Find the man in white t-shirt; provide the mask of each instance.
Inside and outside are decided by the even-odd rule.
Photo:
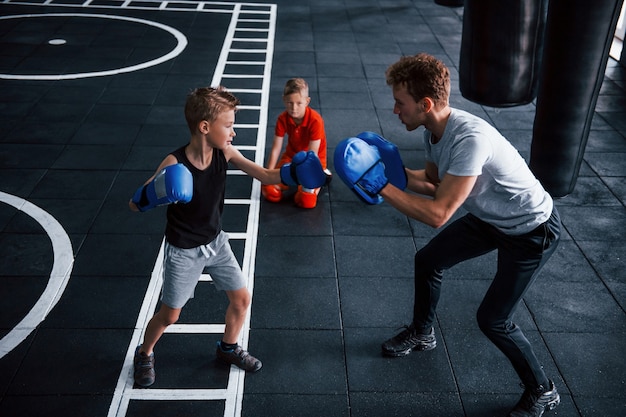
[[[410,132],[424,125],[424,143],[426,151],[426,169],[417,170],[406,169],[408,193],[382,178],[370,178],[376,170],[366,172],[359,186],[373,195],[379,195],[389,204],[408,216],[435,228],[443,227],[462,206],[468,213],[446,227],[415,255],[415,296],[413,322],[403,331],[382,344],[383,355],[394,357],[404,356],[415,350],[429,350],[437,346],[434,330],[435,313],[440,293],[443,271],[463,261],[498,250],[497,271],[476,313],[480,329],[509,359],[525,387],[523,396],[510,413],[510,417],[539,416],[558,405],[560,398],[553,382],[546,375],[522,330],[512,322],[513,315],[527,290],[556,248],[560,237],[560,220],[552,199],[532,173],[519,153],[495,128],[480,118],[449,106],[450,82],[449,69],[440,61],[427,53],[402,58],[386,70],[386,83],[392,87],[395,102],[394,112]]]

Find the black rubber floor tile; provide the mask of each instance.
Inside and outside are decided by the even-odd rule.
[[[497,253],[495,250],[484,255],[461,262],[447,270],[444,271],[443,278],[444,282],[451,280],[459,280],[463,281],[470,280],[486,280],[491,282],[497,270]],[[420,243],[424,241],[424,246],[427,241],[420,239]],[[422,245],[418,245],[418,250],[421,249]]]
[[[507,358],[484,336],[480,330],[453,331],[444,331],[445,341],[445,346],[454,369],[456,380],[460,393],[519,393],[520,397],[522,392],[519,385],[520,380]],[[522,329],[538,359],[542,365],[547,376],[555,382],[559,387],[563,387],[562,392],[567,394],[567,389],[560,377],[560,370],[554,362],[551,353],[546,346],[540,333],[529,329]]]
[[[456,388],[452,371],[444,346],[439,346],[433,350],[424,352],[413,352],[406,357],[394,358],[383,357],[381,353],[381,343],[398,333],[398,329],[388,328],[349,328],[344,331],[345,335],[346,353],[350,392],[379,392],[389,393],[394,392],[431,393],[454,392]]]
[[[589,135],[585,149],[585,153],[596,152],[626,152],[626,142],[624,139],[623,135],[616,131],[612,130],[590,130]]]
[[[48,284],[50,277],[49,275],[39,276],[9,276],[3,275],[0,281],[0,292],[5,295],[5,299],[0,306],[0,329],[3,329],[2,334],[7,333],[22,321],[37,302]]]
[[[47,199],[32,199],[29,201],[44,210],[57,220],[66,234],[84,234],[88,233],[94,221],[94,217],[98,210],[101,204],[101,200],[95,200]],[[13,230],[16,232],[23,231],[25,226],[22,222],[17,222],[10,226],[8,230]]]
[[[228,298],[225,292],[217,290],[212,281],[202,281],[197,284],[194,292],[194,296],[186,303],[182,310],[178,324],[197,324],[210,323],[215,324],[224,323],[226,311],[229,304]],[[215,337],[223,336],[220,334]]]
[[[340,277],[345,276],[395,277],[404,276],[413,276],[415,247],[411,237],[393,237],[353,236],[336,236],[334,240],[337,268],[337,272]]]
[[[325,122],[325,126],[327,137],[327,141],[328,147],[336,147],[339,142],[346,138],[352,137],[363,131],[372,131],[377,132],[381,130],[377,120],[376,110],[372,109],[327,109],[322,107],[321,112]],[[346,123],[346,120],[350,120],[350,123]]]
[[[35,186],[44,175],[46,171],[42,169],[29,169],[18,167],[14,169],[0,169],[0,190],[5,193],[11,194],[22,198],[27,197]]]
[[[342,181],[336,173],[333,162],[332,163],[332,156],[329,161],[329,169],[333,172],[334,178],[332,183],[328,187],[330,198],[333,203],[343,202],[352,203],[357,203],[363,205],[367,204],[356,195],[352,189],[351,189],[344,183]],[[328,148],[329,155],[334,155],[334,148]]]
[[[536,282],[542,282],[546,283],[553,282],[589,282],[597,279],[597,275],[589,261],[587,254],[580,250],[580,242],[575,243],[570,240],[562,240],[559,245],[556,251],[544,266]]]
[[[145,120],[145,124],[170,124],[178,126],[183,126],[185,122],[184,111],[183,113],[184,103],[184,98],[178,100],[179,104],[177,105],[172,105],[171,103],[177,103],[177,101],[169,100],[168,99],[167,104],[156,104],[152,105],[148,114]],[[193,85],[185,89],[181,86],[181,90],[189,91],[197,85]]]
[[[86,122],[93,123],[106,123],[114,120],[119,124],[140,124],[145,122],[151,108],[151,105],[127,104],[122,105],[116,104],[95,104],[86,119]]]
[[[63,293],[60,299],[42,324],[42,328],[55,329],[98,329],[123,328],[130,329],[134,328],[137,321],[137,317],[146,292],[148,281],[145,276],[139,277],[125,277],[83,276],[71,275]],[[123,304],[124,308],[120,309],[112,300]]]
[[[2,167],[8,169],[26,169],[49,168],[57,159],[62,153],[64,149],[64,145],[37,144],[24,144],[19,143],[15,144],[0,144],[0,154],[2,157]]]
[[[116,171],[104,169],[100,170],[93,169],[80,171],[76,170],[60,169],[49,170],[36,186],[31,195],[32,198],[41,199],[103,199],[106,195],[115,177]]]
[[[14,415],[25,416],[57,416],[66,415],[69,410],[80,410],[80,413],[86,415],[106,415],[109,409],[111,402],[111,396],[96,393],[91,395],[86,395],[82,394],[76,395],[6,395],[0,405],[0,414],[10,416]]]
[[[151,146],[171,148],[173,150],[188,143],[190,135],[186,125],[160,124],[143,124],[134,142],[134,146]]]
[[[0,235],[0,276],[48,276],[51,270],[54,259],[54,254],[50,239],[46,234],[40,232],[36,234],[26,234],[4,233]]]
[[[595,207],[600,206],[621,206],[621,202],[615,197],[611,191],[599,177],[578,177],[576,185],[572,193],[565,197],[558,200],[557,207],[566,206],[591,206]]]
[[[87,236],[74,263],[73,274],[79,275],[102,276],[149,276],[153,268],[163,238],[162,234],[154,235],[136,234],[91,234]]]
[[[604,180],[609,188],[618,198],[622,203],[622,204],[626,205],[626,177],[605,177]]]
[[[389,205],[383,204],[374,206],[365,204],[361,202],[334,202],[331,204],[333,224],[333,231],[335,236],[369,236],[373,235],[382,236],[411,236],[411,231],[407,217]]]
[[[359,91],[367,89],[368,87],[367,81],[363,78],[327,77],[319,77],[318,80],[319,87],[318,87],[320,91],[335,92],[348,92]]]
[[[261,276],[304,277],[335,277],[337,273],[334,262],[332,238],[324,236],[306,236],[302,237],[282,236],[259,236],[255,274]],[[310,259],[313,252],[316,262],[304,261]]]
[[[348,276],[339,278],[339,286],[341,297],[340,301],[342,322],[345,327],[400,327],[411,324],[413,319],[414,283],[413,277],[370,277]]]
[[[624,318],[624,312],[604,285],[596,280],[595,282],[566,282],[562,283],[540,282],[535,283],[525,296],[526,303],[532,312],[539,327],[542,331],[561,332],[596,332],[601,331],[626,333],[626,322]]]
[[[5,354],[0,362],[0,390],[4,396],[13,380],[14,377],[22,363],[34,338],[33,334],[31,333],[11,351]],[[0,329],[0,337],[4,337],[8,331],[4,329]],[[11,415],[4,412],[3,407],[2,409],[3,402],[0,402],[0,412],[4,415]]]
[[[327,189],[323,188],[318,195],[318,199],[316,207],[312,209],[304,209],[295,205],[294,198],[295,190],[289,190],[284,193],[284,199],[277,203],[271,203],[262,198],[260,216],[259,234],[262,236],[328,236],[332,235],[330,208]]]
[[[132,416],[141,416],[158,415],[164,417],[177,417],[183,415],[191,416],[196,415],[218,416],[224,414],[225,404],[225,400],[196,400],[192,401],[186,400],[162,400],[142,400],[130,400],[127,415]]]
[[[17,121],[14,129],[2,139],[2,142],[11,143],[18,143],[23,144],[27,143],[36,144],[50,144],[50,145],[70,143],[72,138],[75,133],[77,128],[75,123],[68,122],[34,123],[28,118]]]
[[[438,392],[434,393],[426,392],[354,392],[350,394],[350,408],[353,416],[366,417],[392,417],[403,416],[408,417],[412,416],[427,417],[437,417],[441,416],[454,417],[464,417],[463,408],[458,396],[455,392]]]
[[[625,266],[623,253],[626,253],[626,242],[596,242],[580,241],[580,245],[586,257],[616,300],[622,307],[626,306],[626,277],[624,273]]]
[[[28,119],[35,121],[38,123],[79,123],[84,120],[86,116],[90,113],[92,106],[84,103],[71,103],[61,102],[59,103],[38,103],[28,114]]]
[[[242,416],[246,417],[261,416],[284,417],[317,417],[322,416],[345,417],[351,416],[348,405],[348,396],[344,393],[333,395],[319,395],[273,394],[246,394],[243,400],[242,412]]]
[[[245,394],[305,394],[310,395],[347,393],[346,369],[341,331],[337,330],[275,330],[251,329],[251,339],[250,352],[264,363],[260,372],[246,377]]]
[[[157,168],[167,155],[181,146],[185,146],[185,142],[179,143],[172,143],[172,145],[158,146],[133,146],[128,154],[126,159],[123,164],[122,169],[127,170],[139,170],[152,171],[149,175],[136,186],[138,186],[144,183],[149,177],[155,173]]]
[[[292,277],[284,277],[262,276],[257,275],[255,279],[251,321],[251,327],[255,329],[341,329],[341,326],[337,285],[335,278],[316,278],[296,279]]]
[[[614,177],[622,177],[626,176],[626,168],[623,163],[625,152],[604,152],[602,153],[590,152],[585,154],[585,159],[596,173],[601,176]]]
[[[251,207],[247,204],[227,204],[224,209],[222,220],[222,229],[229,233],[246,233],[248,222],[248,215]]]
[[[603,332],[599,333],[581,332],[564,332],[560,333],[544,333],[543,336],[568,386],[574,397],[574,402],[579,397],[624,398],[623,385],[621,381],[626,370],[626,365],[623,359],[623,353],[626,348],[626,338],[623,332]]]
[[[582,416],[593,416],[597,415],[610,416],[617,416],[626,415],[626,402],[624,399],[623,395],[611,398],[579,396],[575,398],[577,408],[579,409]]]
[[[252,194],[253,178],[249,176],[245,175],[228,175],[227,178],[225,199],[249,199]]]
[[[136,137],[141,126],[140,124],[133,125],[131,124],[120,124],[97,122],[95,123],[83,123],[70,141],[71,144],[94,145],[121,145],[132,144]]]
[[[90,170],[105,170],[109,169],[114,170],[121,168],[127,157],[130,147],[122,145],[68,145],[52,166],[52,168],[57,169]]]
[[[320,98],[321,106],[327,113],[332,111],[334,109],[343,109],[348,108],[369,110],[374,108],[370,95],[366,92],[331,92],[325,93],[320,93]]]
[[[444,280],[442,284],[441,294],[437,310],[437,316],[440,326],[447,332],[461,332],[478,330],[478,325],[476,319],[476,313],[492,281],[486,280]],[[529,330],[536,330],[536,325],[530,313],[523,302],[520,304],[513,318],[513,322],[520,326],[524,331]]]
[[[207,334],[195,334],[165,333],[154,348],[155,360],[156,383],[150,388],[188,389],[201,388],[226,389],[228,382],[228,374],[231,366],[218,360],[215,355],[217,342],[221,339],[221,335]]]
[[[113,198],[108,199],[102,206],[93,222],[92,233],[103,234],[120,233],[122,234],[131,233],[159,235],[164,233],[166,222],[166,207],[158,207],[145,212],[135,212],[130,210],[128,203],[133,194],[131,194],[124,198],[113,199]]]
[[[96,330],[74,329],[39,329],[35,340],[6,395],[39,395],[112,394],[121,370],[123,358],[131,335],[131,330],[100,329]],[[93,372],[95,360],[101,372]]]
[[[622,241],[625,234],[626,236],[626,212],[623,208],[615,207],[607,207],[600,210],[594,207],[560,207],[559,211],[561,214],[562,222],[567,230],[575,240],[586,241]]]

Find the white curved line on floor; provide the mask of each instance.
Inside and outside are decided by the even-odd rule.
[[[74,259],[71,241],[58,221],[46,211],[23,199],[0,191],[0,201],[8,204],[25,213],[39,223],[46,232],[51,241],[53,250],[54,260],[48,283],[38,300],[26,316],[6,335],[0,341],[0,359],[10,352],[24,340],[46,317],[49,312],[56,304],[64,291],[72,271]]]
[[[111,70],[81,73],[59,74],[22,75],[16,74],[0,74],[0,79],[27,80],[59,80],[76,79],[106,76],[136,71],[160,64],[176,57],[185,49],[188,43],[186,36],[176,29],[161,23],[132,17],[101,14],[52,13],[47,14],[35,14],[0,16],[0,20],[5,19],[31,18],[48,17],[70,17],[93,18],[101,18],[128,21],[135,23],[140,23],[159,28],[170,33],[176,38],[177,42],[176,47],[166,54],[155,59],[131,66]]]

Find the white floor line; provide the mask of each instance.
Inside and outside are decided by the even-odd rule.
[[[233,8],[231,20],[214,74],[211,85],[217,86],[226,78],[236,85],[238,79],[262,78],[262,87],[260,91],[260,104],[256,106],[244,106],[250,110],[259,111],[259,125],[236,125],[235,128],[253,128],[257,130],[257,146],[245,146],[246,150],[255,151],[255,163],[264,164],[265,138],[271,76],[271,68],[276,20],[276,5],[257,5],[250,3],[236,3]],[[223,389],[133,389],[132,364],[135,349],[142,339],[145,326],[152,316],[159,298],[162,280],[163,244],[162,243],[142,306],[135,327],[109,410],[108,417],[122,417],[126,415],[131,400],[185,400],[224,401],[224,417],[236,417],[241,415],[245,373],[233,365],[230,369],[227,387]],[[249,31],[249,28],[240,29],[237,24],[243,21],[266,24],[268,28],[262,29],[267,35],[267,47],[264,60],[255,63],[263,66],[263,75],[231,74],[228,70],[228,55],[233,51],[232,44],[238,32]],[[225,199],[225,205],[249,205],[248,221],[245,233],[228,233],[231,240],[240,239],[245,241],[242,265],[242,271],[247,280],[247,287],[252,295],[254,287],[254,270],[258,230],[260,202],[260,182],[253,180],[250,199]],[[169,327],[166,333],[179,334],[189,333],[216,334],[223,334],[225,324],[177,324]],[[250,310],[248,312],[239,342],[246,350],[248,345],[250,326]],[[243,18],[248,12],[257,16],[265,12],[259,8],[267,9],[267,20]],[[241,171],[229,170],[227,175],[243,175]],[[209,274],[203,274],[201,281],[211,280]],[[198,4],[204,12],[204,4]],[[255,48],[254,53],[258,54],[260,50]],[[244,50],[237,49],[239,54]]]

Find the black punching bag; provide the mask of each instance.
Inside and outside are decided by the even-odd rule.
[[[465,0],[459,69],[461,94],[467,99],[477,103],[493,107],[506,107],[530,103],[536,96],[547,8],[547,0]]]
[[[530,167],[546,189],[555,197],[562,197],[573,191],[582,161],[597,99],[604,76],[610,49],[623,0],[550,0],[545,34],[544,49],[531,148]]]

